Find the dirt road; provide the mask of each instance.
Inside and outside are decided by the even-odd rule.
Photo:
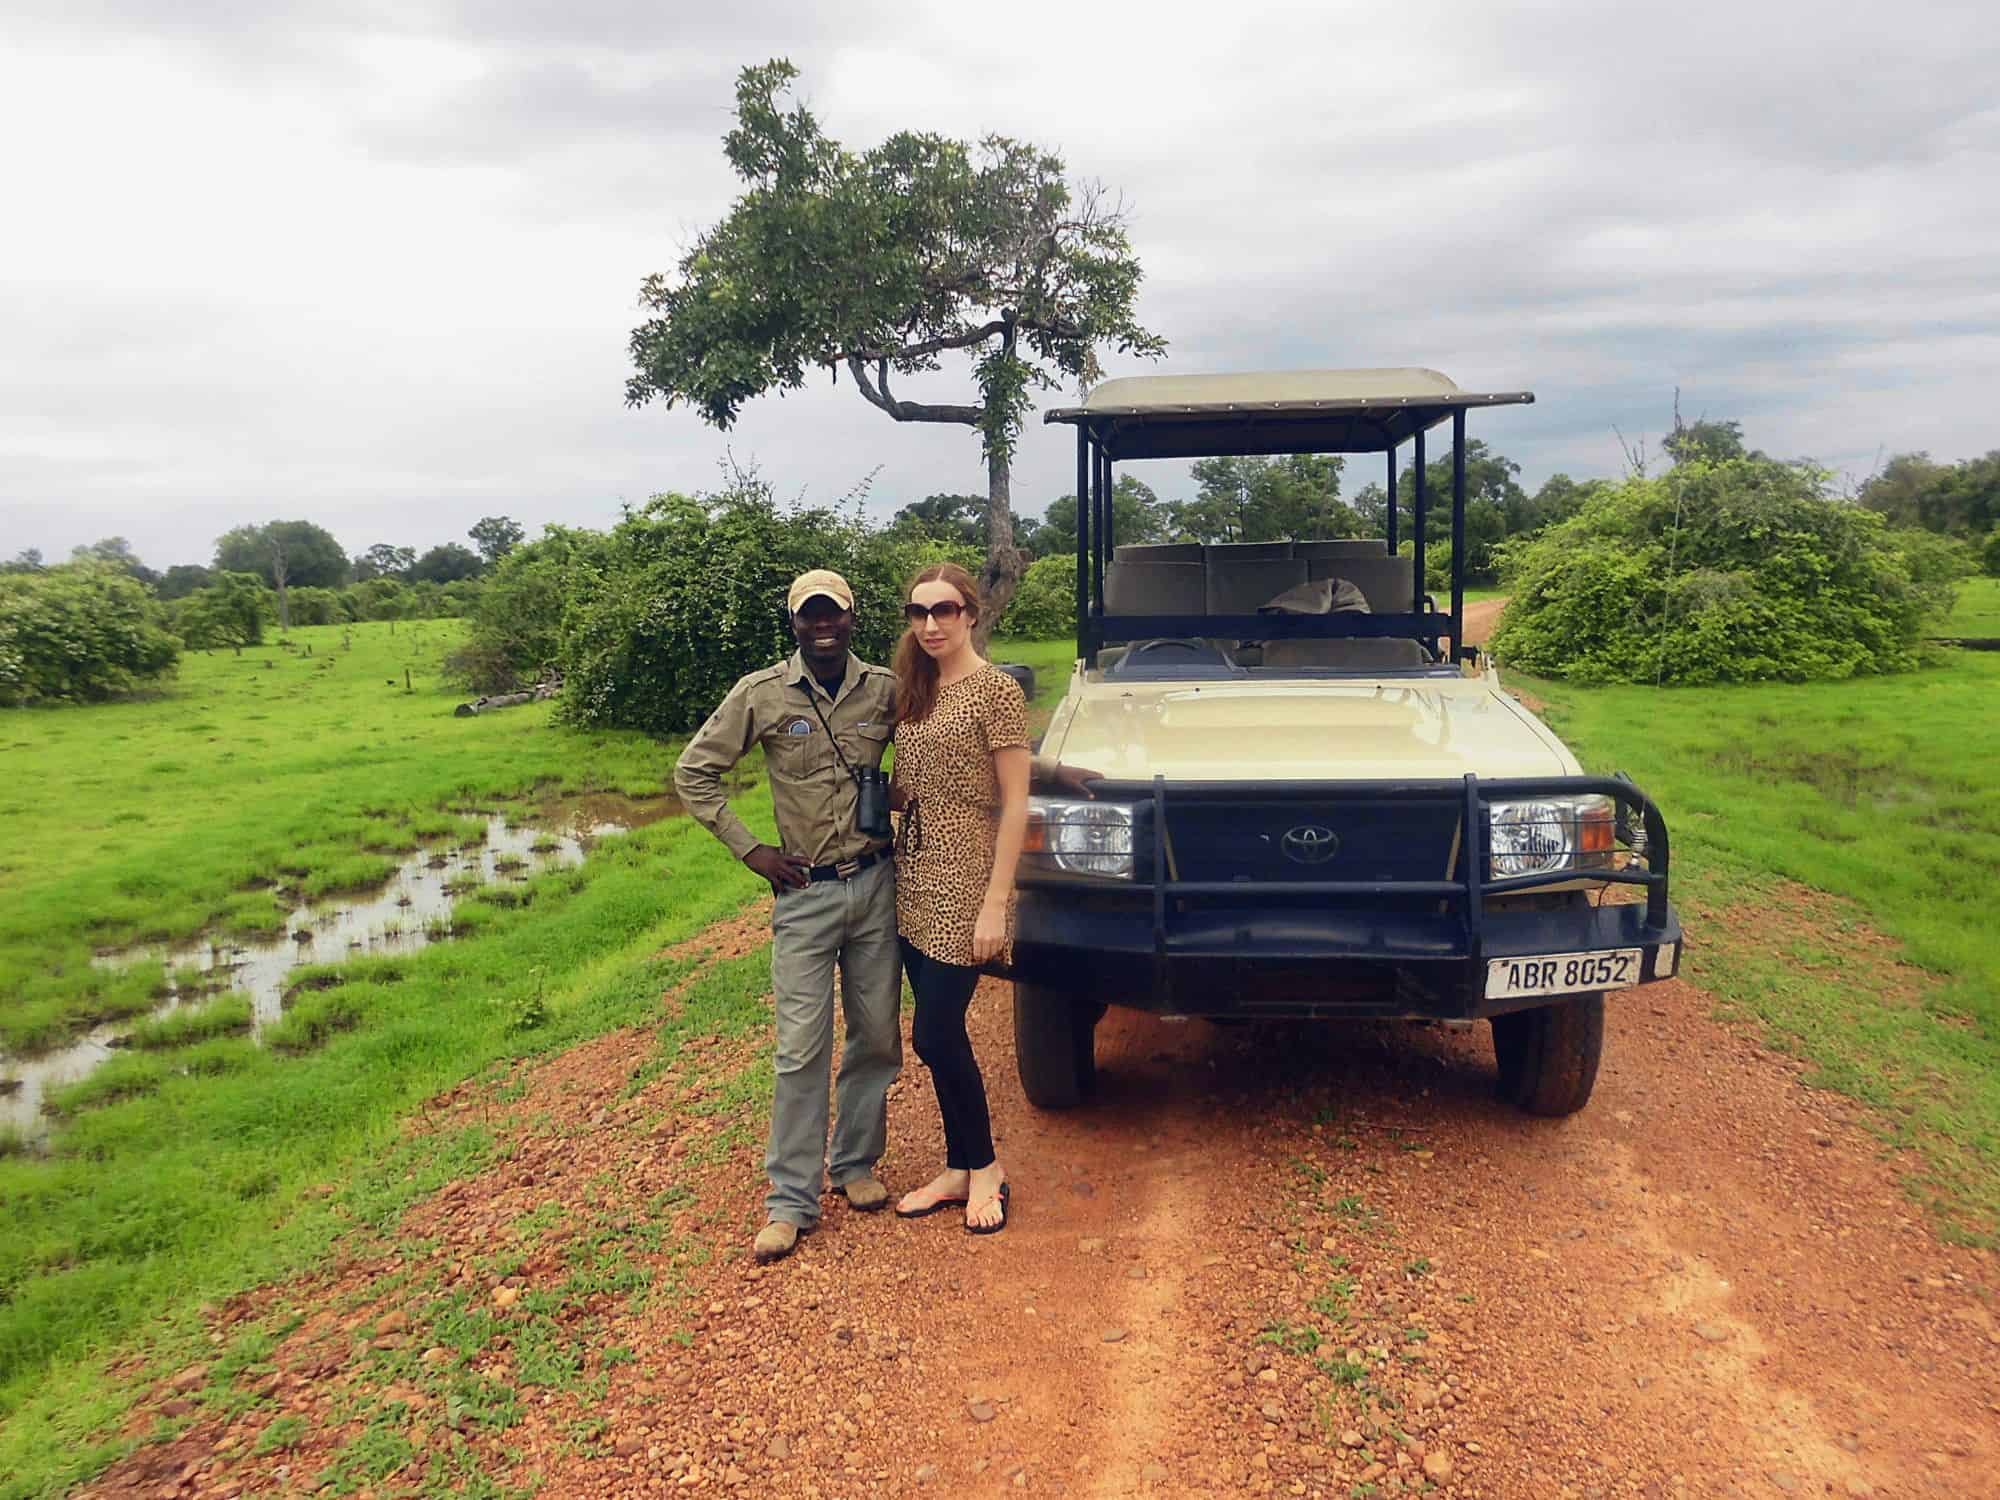
[[[1016,1216],[1006,1234],[975,1239],[949,1213],[915,1222],[853,1214],[837,1201],[791,1261],[760,1271],[740,1254],[759,1219],[756,1130],[716,1157],[719,1099],[763,1067],[751,1037],[692,1051],[634,1095],[626,1086],[653,1044],[643,1029],[576,1048],[509,1085],[514,1159],[417,1207],[397,1248],[219,1314],[218,1337],[287,1301],[311,1315],[272,1355],[263,1408],[204,1423],[107,1475],[101,1493],[234,1495],[315,1483],[338,1449],[388,1419],[409,1433],[410,1467],[381,1477],[380,1495],[476,1460],[499,1482],[543,1475],[542,1495],[738,1494],[834,1497],[915,1493],[1533,1497],[1979,1496],[2000,1494],[2000,1336],[1991,1257],[1939,1244],[1843,1099],[1801,1088],[1792,1065],[1711,1021],[1707,997],[1679,982],[1614,998],[1605,1066],[1592,1104],[1569,1122],[1532,1121],[1493,1101],[1490,1044],[1481,1030],[1180,1025],[1114,1012],[1102,1031],[1100,1099],[1064,1116],[1033,1112],[1013,1078],[1007,993],[987,984],[973,1012]],[[651,1217],[675,1231],[636,1257],[661,1294],[637,1308],[598,1298],[577,1381],[529,1385],[523,1308],[577,1262],[560,1232],[634,1240]],[[502,1322],[465,1375],[522,1385],[518,1423],[483,1433],[407,1370],[452,1357],[453,1287]],[[927,1177],[942,1151],[928,1079],[914,1060],[893,1095],[888,1181],[899,1190]],[[483,1258],[554,1201],[566,1212],[507,1266]],[[295,1451],[249,1454],[276,1411],[303,1419],[311,1435]],[[493,1109],[492,1093],[468,1086],[437,1111],[437,1129]],[[755,915],[723,936],[736,953],[760,937]]]
[[[1465,632],[1467,643],[1475,645],[1484,644],[1491,634],[1507,601],[1504,597],[1470,603],[1465,608]]]

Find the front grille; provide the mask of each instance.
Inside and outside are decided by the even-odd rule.
[[[1172,876],[1186,882],[1277,882],[1437,881],[1455,878],[1460,807],[1449,801],[1384,799],[1176,801],[1170,797],[1165,808]]]

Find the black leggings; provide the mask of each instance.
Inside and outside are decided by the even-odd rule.
[[[937,961],[901,939],[902,958],[916,999],[912,1039],[916,1053],[932,1074],[944,1126],[947,1168],[972,1170],[986,1167],[995,1160],[986,1092],[966,1029],[965,1016],[980,975],[976,968]]]

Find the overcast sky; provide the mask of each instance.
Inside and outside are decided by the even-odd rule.
[[[1987,6],[1748,0],[1713,6],[1209,4],[682,4],[594,0],[263,0],[14,0],[0,59],[0,556],[124,535],[153,566],[208,559],[217,533],[245,521],[306,516],[330,527],[348,548],[456,540],[482,514],[600,526],[653,491],[708,487],[725,452],[757,463],[784,493],[834,500],[876,470],[871,503],[883,512],[932,491],[984,489],[976,439],[967,430],[893,425],[843,384],[759,399],[727,435],[687,412],[623,406],[637,285],[725,212],[737,188],[720,151],[739,67],[784,54],[827,133],[859,149],[900,128],[1024,136],[1126,196],[1146,277],[1140,315],[1173,346],[1160,372],[1422,364],[1475,389],[1535,389],[1538,405],[1474,415],[1472,431],[1522,463],[1526,482],[1619,469],[1617,429],[1658,439],[1678,384],[1686,413],[1740,418],[1756,445],[1865,476],[1882,448],[1957,459],[2000,446],[2000,31]],[[1069,488],[1073,446],[1035,420],[1021,446],[1013,493],[1024,514]],[[898,394],[964,400],[963,365]]]

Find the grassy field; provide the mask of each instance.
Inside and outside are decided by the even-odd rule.
[[[1664,809],[1671,833],[1677,898],[1689,927],[1691,976],[1813,1064],[1812,1080],[1878,1105],[1886,1139],[1911,1148],[1910,1179],[1956,1232],[1991,1245],[2000,1229],[2000,947],[1991,936],[1990,903],[2000,860],[2000,763],[1989,743],[2000,689],[2000,653],[1952,652],[1946,665],[1907,675],[1830,684],[1698,689],[1580,689],[1522,678],[1520,686],[1546,702],[1546,717],[1591,768],[1627,771]]]
[[[603,843],[585,865],[461,899],[450,943],[325,971],[288,1004],[289,1051],[254,1044],[232,999],[143,1027],[134,1047],[75,1093],[50,1157],[0,1153],[0,1497],[49,1493],[108,1458],[131,1384],[199,1353],[201,1303],[292,1272],[493,1153],[475,1132],[408,1143],[401,1124],[435,1093],[520,1055],[558,1048],[614,1025],[651,1020],[674,969],[659,952],[752,899],[759,886],[701,829],[675,817]],[[1817,687],[1652,692],[1524,683],[1590,766],[1629,770],[1667,809],[1695,980],[1813,1064],[1812,1080],[1870,1101],[1887,1141],[1910,1149],[1912,1184],[1958,1233],[1989,1241],[2000,1218],[2000,953],[1982,934],[1982,888],[2000,862],[2000,770],[1981,748],[2000,676],[2000,656],[1953,652],[1947,665],[1908,677]],[[362,887],[408,849],[474,837],[498,799],[588,789],[657,793],[673,749],[635,735],[578,733],[552,724],[545,704],[459,721],[431,671],[452,626],[294,631],[292,646],[189,659],[175,688],[152,701],[0,717],[10,768],[0,903],[0,1036],[10,1048],[52,1043],[93,1018],[144,1011],[162,977],[156,965],[122,978],[89,962],[103,945],[203,931],[268,932],[294,895]],[[995,657],[1035,667],[1038,727],[1062,694],[1074,647],[1068,642],[998,644]],[[755,823],[768,823],[768,795],[752,784],[739,803]]]
[[[703,829],[678,817],[602,842],[586,865],[467,895],[452,913],[455,940],[403,957],[349,963],[294,997],[286,1015],[291,1051],[253,1045],[224,1001],[210,1024],[154,1028],[74,1098],[50,1156],[0,1155],[0,1477],[0,1494],[33,1494],[108,1457],[122,1397],[101,1356],[140,1340],[151,1364],[188,1356],[201,1302],[310,1264],[352,1226],[358,1200],[392,1211],[463,1164],[408,1161],[400,1121],[428,1097],[506,1057],[550,1048],[657,1013],[663,947],[740,908],[760,887]],[[546,704],[461,720],[431,674],[445,631],[375,626],[293,632],[295,647],[187,659],[177,688],[153,701],[0,718],[11,768],[6,869],[0,873],[0,1021],[10,1042],[50,1040],[85,1018],[145,1008],[159,974],[120,981],[89,965],[93,945],[194,932],[207,923],[253,932],[271,923],[272,884],[331,891],[375,877],[399,850],[484,829],[467,809],[551,788],[659,792],[673,751],[638,735],[578,733],[551,726]],[[741,804],[753,822],[768,822],[768,796],[753,789]]]
[[[1981,577],[1967,580],[1961,584],[1954,610],[1937,632],[1940,636],[2000,639],[2000,578]]]

